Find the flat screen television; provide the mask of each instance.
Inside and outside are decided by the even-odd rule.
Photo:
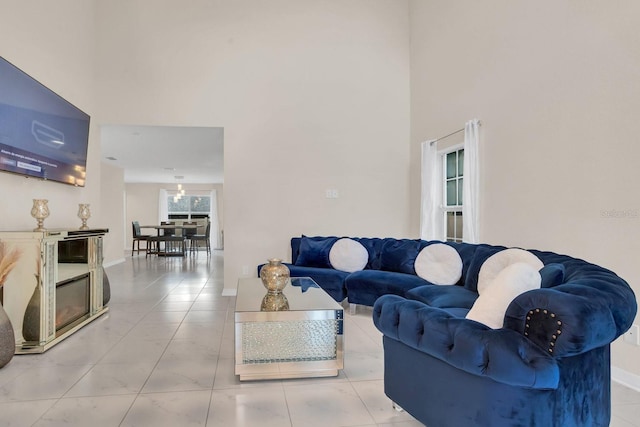
[[[0,56],[0,171],[8,172],[79,186],[85,185],[90,116],[85,113],[4,59]]]

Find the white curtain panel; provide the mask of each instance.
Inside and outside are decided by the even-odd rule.
[[[465,124],[464,139],[464,155],[463,202],[463,241],[470,243],[479,243],[479,160],[478,156],[479,134],[479,120],[475,119],[469,121]]]
[[[168,193],[166,189],[159,189],[159,199],[158,205],[159,209],[158,214],[158,225],[163,221],[168,221]]]
[[[221,237],[221,233],[219,227],[219,222],[217,204],[217,190],[212,190],[209,195],[210,197],[210,220],[211,224],[210,233],[211,247],[221,249],[222,247]]]
[[[435,140],[431,140],[422,143],[421,187],[421,216],[420,235],[422,240],[444,240],[444,227],[442,215],[440,210],[442,189],[440,185],[441,181],[440,174],[441,167],[437,150],[437,145]]]

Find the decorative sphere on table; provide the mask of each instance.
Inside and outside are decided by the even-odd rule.
[[[287,266],[283,264],[281,259],[274,258],[268,260],[268,264],[265,264],[261,270],[260,275],[263,285],[267,288],[268,292],[274,294],[281,293],[289,281],[290,279],[290,272]]]

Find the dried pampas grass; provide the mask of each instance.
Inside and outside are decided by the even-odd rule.
[[[14,249],[10,251],[7,251],[6,245],[4,242],[0,242],[0,287],[4,285],[7,277],[10,273],[17,263],[20,257],[21,253],[18,249]]]

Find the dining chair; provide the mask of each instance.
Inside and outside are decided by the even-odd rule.
[[[191,244],[190,251],[199,251],[199,242],[205,242],[206,250],[209,255],[211,251],[210,242],[210,233],[211,223],[212,222],[208,221],[205,230],[205,234],[194,234],[191,238]]]
[[[152,235],[145,235],[141,234],[140,226],[138,221],[132,221],[132,234],[133,238],[132,245],[132,252],[131,254],[133,257],[134,251],[140,252],[140,241],[145,241],[145,251],[148,251],[149,247],[149,239]],[[137,248],[135,247],[137,243]]]
[[[192,242],[191,240],[193,235],[197,234],[197,222],[193,221],[195,222],[185,222],[184,221],[183,226],[193,226],[193,228],[183,228],[182,233],[186,240],[189,245],[189,249],[191,246]]]
[[[166,228],[161,231],[163,231],[162,235],[167,236],[171,236],[175,235],[176,231],[176,229],[174,228]],[[175,225],[175,222],[161,221],[161,225]]]
[[[173,249],[173,244],[172,240],[176,233],[176,228],[163,228],[159,234],[158,245],[158,252],[160,252],[160,242],[164,242],[164,252],[171,252]],[[175,225],[175,221],[161,221],[161,225],[165,226],[170,225]]]
[[[151,254],[158,254],[160,250],[160,240],[163,236],[159,236],[155,235],[157,236],[150,236],[147,240],[147,247],[146,256],[150,255]]]
[[[180,252],[183,257],[186,253],[186,240],[184,234],[180,235],[176,235],[176,228],[164,228],[162,234],[159,238],[159,242],[164,242],[164,254],[175,253],[173,254]],[[175,225],[175,222],[162,221],[160,225]]]

